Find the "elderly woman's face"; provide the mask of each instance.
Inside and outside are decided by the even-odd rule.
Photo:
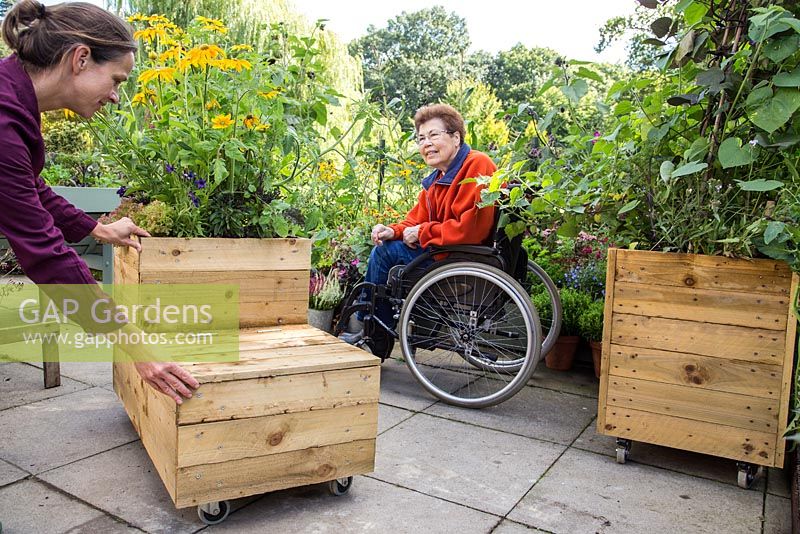
[[[417,134],[418,148],[426,164],[443,172],[445,172],[455,157],[460,147],[460,134],[447,129],[444,123],[441,119],[432,119],[421,124],[418,129]]]

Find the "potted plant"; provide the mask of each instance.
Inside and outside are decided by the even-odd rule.
[[[327,332],[332,333],[332,321],[334,311],[344,297],[344,293],[336,272],[332,271],[326,276],[318,271],[311,275],[309,285],[309,297],[308,324]]]
[[[548,368],[561,371],[567,371],[571,368],[580,339],[580,332],[579,319],[584,310],[591,302],[591,296],[584,292],[569,288],[563,288],[559,291],[562,307],[562,321],[560,334],[552,350],[545,355],[545,363]],[[548,321],[551,317],[549,296],[545,291],[533,296],[532,301],[542,321]]]
[[[596,376],[600,379],[601,365],[603,324],[604,301],[600,300],[595,300],[590,303],[581,314],[578,320],[580,333],[581,337],[588,341],[591,348],[593,363]]]

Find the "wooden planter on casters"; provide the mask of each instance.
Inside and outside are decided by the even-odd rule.
[[[373,471],[377,422],[380,360],[306,324],[310,255],[309,239],[188,239],[144,238],[141,255],[131,248],[115,250],[116,284],[179,283],[240,284],[240,361],[228,363],[201,363],[184,365],[202,385],[191,399],[179,405],[145,385],[131,363],[114,364],[115,389],[177,508],[224,503],[230,499],[296,486],[332,481]]]
[[[608,258],[601,378],[598,412],[598,432],[618,438],[617,461],[624,463],[633,440],[739,460],[739,484],[749,488],[758,466],[783,467],[785,442],[782,436],[787,425],[792,377],[796,322],[789,308],[799,280],[782,261],[731,259],[723,257],[611,249]]]

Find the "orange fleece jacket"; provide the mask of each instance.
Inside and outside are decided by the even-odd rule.
[[[461,168],[449,185],[435,183],[427,190],[423,189],[419,195],[417,204],[412,208],[403,221],[388,226],[394,230],[394,239],[401,239],[405,228],[420,225],[419,234],[419,242],[422,247],[467,244],[481,244],[488,238],[494,224],[495,207],[489,206],[478,209],[477,204],[480,200],[480,191],[485,187],[475,182],[461,183],[464,179],[482,176],[491,176],[497,167],[487,155],[478,151],[470,150]],[[443,176],[440,172],[437,181]]]

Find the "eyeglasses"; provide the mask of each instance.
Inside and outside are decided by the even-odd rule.
[[[449,130],[441,131],[437,130],[433,130],[429,132],[427,136],[423,135],[417,135],[415,139],[418,145],[423,145],[427,139],[432,142],[436,142],[444,134],[452,134],[455,132]]]

